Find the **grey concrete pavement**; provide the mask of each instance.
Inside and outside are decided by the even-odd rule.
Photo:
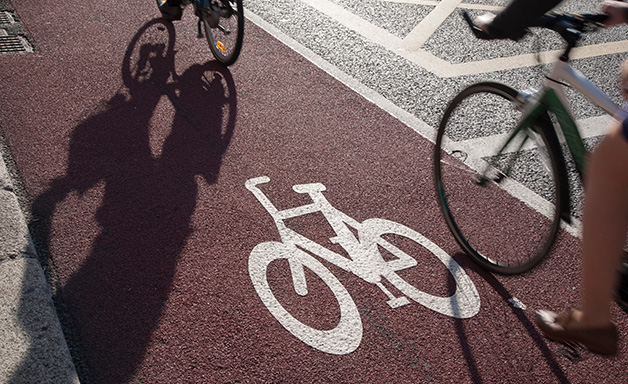
[[[78,377],[73,363],[54,307],[50,288],[44,274],[29,236],[26,221],[19,205],[13,182],[0,155],[0,341],[0,383],[79,383]]]
[[[15,187],[2,156],[0,156],[0,383],[79,383],[78,377],[68,349],[52,299],[51,290],[30,238],[27,224],[15,193]],[[6,1],[0,0],[0,36],[17,38],[21,49],[14,44],[9,47],[8,52],[27,52],[32,51],[25,39],[26,34],[22,23],[16,22],[14,10]],[[7,47],[7,40],[4,40],[3,48]]]

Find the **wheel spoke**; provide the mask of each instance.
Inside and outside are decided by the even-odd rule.
[[[520,108],[511,108],[516,101],[517,91],[496,83],[480,83],[466,89],[454,99],[446,111],[438,131],[435,154],[435,179],[441,208],[449,228],[456,240],[466,253],[482,266],[494,272],[511,274],[523,272],[533,267],[548,253],[558,230],[560,218],[560,191],[563,178],[560,169],[562,156],[552,152],[558,146],[556,137],[547,136],[549,130],[539,129],[509,133],[514,130],[520,120]],[[543,124],[544,119],[540,119],[538,124]]]

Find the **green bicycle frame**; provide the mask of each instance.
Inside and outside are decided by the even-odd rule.
[[[535,139],[531,132],[535,132],[537,126],[541,129],[550,129],[544,127],[550,127],[561,134],[574,161],[578,174],[582,179],[586,166],[586,150],[583,139],[572,113],[564,92],[563,87],[567,85],[574,88],[607,113],[620,121],[627,117],[628,113],[611,100],[606,94],[593,84],[581,73],[575,69],[567,61],[557,61],[551,73],[544,82],[541,90],[530,95],[521,93],[517,100],[515,107],[521,110],[523,114],[517,126],[509,135],[497,153],[501,154],[506,152],[507,147],[522,133],[523,139],[514,152],[518,154],[529,139]],[[566,222],[571,222],[568,200],[570,191],[566,190],[563,199],[563,206],[561,215]],[[553,124],[538,126],[538,121],[547,117],[549,113],[555,117],[560,129]],[[513,156],[503,171],[503,175],[508,175],[512,166],[516,161],[517,156]],[[480,181],[488,180],[486,176],[491,165],[487,164]],[[556,136],[561,141],[561,135]]]
[[[582,174],[585,168],[585,157],[586,151],[581,134],[578,129],[577,125],[570,112],[561,100],[561,98],[554,88],[546,88],[538,101],[535,102],[532,110],[526,114],[515,131],[518,132],[524,129],[529,129],[533,127],[535,121],[545,113],[550,112],[555,116],[562,131],[567,145],[576,165],[578,172]]]
[[[618,120],[624,119],[628,114],[615,103],[606,94],[593,84],[581,73],[575,69],[567,62],[559,61],[554,66],[552,72],[545,81],[542,89],[536,97],[532,97],[530,101],[523,105],[523,117],[515,129],[500,150],[500,154],[520,132],[533,128],[535,122],[545,114],[549,112],[555,116],[565,141],[577,168],[578,172],[582,175],[585,169],[585,156],[587,152],[581,135],[570,108],[562,87],[568,85],[576,89],[596,105]]]

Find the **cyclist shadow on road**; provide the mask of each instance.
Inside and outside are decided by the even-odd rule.
[[[47,190],[35,199],[32,207],[35,220],[32,225],[41,251],[51,258],[58,272],[61,298],[55,299],[67,308],[82,350],[77,368],[80,376],[89,375],[99,382],[128,382],[142,361],[165,308],[183,247],[192,231],[191,219],[196,207],[200,175],[208,185],[216,182],[223,157],[233,134],[236,110],[235,86],[228,70],[214,62],[190,67],[178,76],[174,67],[174,30],[171,23],[154,20],[142,27],[130,45],[123,63],[123,80],[128,90],[118,92],[99,111],[74,128],[72,133],[66,174],[53,180]],[[55,237],[54,215],[65,216],[86,196],[99,204],[95,215],[96,223],[81,218],[76,221],[92,225],[89,229],[77,228],[77,233],[94,233],[94,241],[81,248]],[[174,118],[166,122],[155,111],[159,103],[165,101],[174,109]],[[153,132],[161,127],[161,140]],[[86,214],[78,208],[73,214]],[[155,141],[164,143],[155,149]],[[89,368],[80,365],[85,360]]]
[[[555,380],[560,383],[570,383],[559,363],[553,355],[542,335],[533,323],[523,311],[510,303],[512,296],[505,286],[491,273],[484,270],[471,261],[465,253],[458,253],[453,256],[464,269],[472,269],[476,271],[504,301],[504,305],[509,307],[520,326],[524,328],[543,357],[549,369],[555,377]],[[481,374],[473,346],[470,344],[464,321],[458,319],[454,319],[456,332],[460,341],[461,348],[466,361],[469,372],[474,383],[481,383],[485,382]]]

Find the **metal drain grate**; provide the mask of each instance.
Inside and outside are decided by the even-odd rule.
[[[30,42],[28,36],[24,34],[25,27],[19,22],[14,13],[4,11],[0,11],[0,55],[5,54],[33,52],[33,47]],[[5,0],[0,0],[0,5],[1,3]]]
[[[11,53],[27,52],[27,49],[21,39],[17,36],[0,36],[0,54]]]
[[[5,25],[14,23],[13,18],[6,12],[0,12],[0,25],[5,24]]]

